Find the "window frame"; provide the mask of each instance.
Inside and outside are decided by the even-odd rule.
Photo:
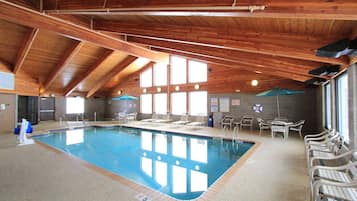
[[[188,59],[184,57],[173,55],[171,55],[170,58],[170,85],[176,85],[187,84],[188,80]],[[185,60],[185,67],[182,69],[186,69],[185,70],[184,82],[180,82],[174,83],[172,77],[173,77],[173,73],[174,71],[172,70],[174,67],[172,59],[174,57],[180,58]]]
[[[206,91],[190,91],[188,96],[189,112],[188,110],[189,114],[189,115],[194,116],[206,116],[208,115],[208,111],[207,106],[208,108],[207,104],[208,106],[208,92]],[[206,104],[202,104],[202,105],[206,105],[205,113],[201,113],[193,114],[192,111],[191,98],[192,100],[191,94],[195,93],[199,93],[200,92],[205,92],[206,94]]]
[[[186,115],[188,113],[187,108],[187,103],[188,93],[186,92],[171,92],[170,95],[170,110],[171,114],[176,115]],[[173,105],[175,104],[172,104],[174,99],[173,96],[174,95],[176,94],[185,94],[185,111],[183,113],[179,114],[173,112]]]
[[[207,82],[208,80],[208,64],[206,63],[194,60],[188,60],[187,63],[188,68],[187,72],[188,78],[188,83],[200,83]],[[192,66],[192,62],[204,64],[206,66],[206,70],[205,74],[206,74],[205,80],[193,80],[193,75],[195,74],[191,73],[191,69],[193,68]]]
[[[149,93],[147,94],[141,94],[140,97],[140,113],[145,114],[152,114],[153,112],[153,103],[152,105],[153,101],[153,95]],[[151,107],[151,111],[150,113],[146,112],[143,112],[143,100],[142,96],[151,96],[151,104],[150,109]]]
[[[331,129],[332,127],[332,122],[331,101],[332,96],[331,95],[331,83],[328,83],[324,85],[324,119],[324,125],[326,129]]]
[[[160,63],[156,63],[153,65],[153,69],[152,71],[153,75],[152,78],[153,76],[152,82],[153,80],[153,86],[167,86],[168,82],[168,77],[167,75],[168,69],[167,65]],[[165,77],[165,83],[161,83],[157,84],[158,79],[157,81],[156,78],[157,80],[157,70],[158,66],[161,67],[163,66],[166,70]]]
[[[153,87],[153,68],[151,65],[150,67],[142,71],[140,74],[139,82],[140,88],[146,88]],[[147,71],[151,71],[150,76],[151,82],[150,82],[151,84],[149,85],[145,85],[144,87],[143,82],[144,82],[143,79],[143,73],[144,75]]]
[[[153,111],[155,114],[161,114],[166,115],[168,111],[167,109],[168,97],[167,93],[155,93],[153,96],[153,100],[154,104]],[[162,95],[164,94],[166,98],[166,104],[162,107],[164,107],[166,112],[164,113],[159,113],[157,110],[156,98],[158,95]]]
[[[350,139],[349,138],[349,121],[348,108],[349,104],[348,99],[348,75],[346,72],[339,75],[339,76],[335,78],[335,83],[336,83],[335,87],[336,93],[335,92],[336,100],[336,129],[343,138],[345,143],[348,144],[349,144]],[[341,115],[340,106],[340,93],[344,93],[340,91],[340,80],[344,78],[346,78],[347,82],[347,96],[345,97],[347,100],[347,106],[344,108],[347,108],[347,134],[341,132],[340,123],[340,117],[341,119],[340,113]],[[346,138],[347,135],[347,140]],[[342,97],[344,97],[343,95]]]
[[[85,112],[85,99],[82,97],[66,97],[66,114],[84,114]],[[84,107],[82,107],[83,112],[68,112],[69,107],[68,106],[69,100],[76,100],[74,99],[81,100],[82,104],[81,102],[79,106],[78,103],[73,103],[77,106],[74,107],[78,109],[78,107],[82,105]]]

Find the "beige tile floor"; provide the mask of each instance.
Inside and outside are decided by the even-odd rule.
[[[90,168],[77,160],[71,159],[67,155],[49,150],[38,144],[21,147],[16,146],[14,135],[9,134],[0,134],[0,201],[100,201],[136,201],[135,196],[140,193],[144,193],[141,188],[133,188],[122,182],[116,180]],[[261,144],[242,166],[233,172],[212,196],[204,200],[231,201],[299,201],[308,200],[308,178],[306,173],[303,141],[295,135],[284,141],[281,137],[271,138],[270,133],[265,131],[260,137],[256,131],[242,131],[238,134],[241,139],[257,141]],[[136,122],[130,122],[129,126],[142,127],[171,131],[213,136],[229,136],[229,133],[223,133],[221,129],[203,128],[195,128],[183,126],[175,126],[167,124],[155,124]],[[82,125],[74,122],[67,123],[45,122],[35,127],[36,133],[42,133],[50,129],[69,126],[73,127]],[[113,125],[117,122],[96,122],[97,125]],[[157,200],[154,195],[151,200]]]

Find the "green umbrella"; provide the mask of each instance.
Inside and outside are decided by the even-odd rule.
[[[279,95],[288,95],[299,94],[303,94],[304,92],[305,91],[294,90],[278,88],[274,88],[274,89],[269,90],[256,94],[256,96],[266,96],[264,97],[271,96],[276,96],[277,102],[278,117],[280,117]]]

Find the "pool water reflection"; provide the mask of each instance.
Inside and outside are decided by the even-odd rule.
[[[114,127],[112,128],[91,128],[63,131],[58,133],[36,137],[36,140],[40,141],[84,160],[109,171],[146,186],[164,193],[175,198],[184,200],[197,198],[204,192],[231,166],[254,144],[246,142],[233,143],[230,141],[215,140],[211,138],[198,137],[171,133],[162,133],[155,131],[121,127]]]

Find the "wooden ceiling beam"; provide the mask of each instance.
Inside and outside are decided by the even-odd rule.
[[[234,51],[224,50],[215,48],[207,47],[202,47],[177,43],[160,41],[153,40],[133,37],[128,37],[127,40],[131,42],[141,43],[156,47],[160,47],[169,48],[182,51],[194,53],[200,55],[207,56],[221,60],[224,60],[239,63],[244,65],[248,65],[263,68],[265,67],[283,71],[290,72],[295,74],[308,75],[308,71],[321,65],[320,63],[295,60],[285,58],[275,57],[261,56],[254,54],[246,53],[242,53]]]
[[[161,62],[168,63],[168,55],[161,53],[156,52],[142,47],[137,46],[113,37],[103,34],[82,26],[51,16],[32,10],[16,4],[5,1],[0,1],[0,18],[8,21],[26,26],[47,30],[52,31],[65,36],[71,38],[78,40],[92,43],[105,48],[122,51],[127,53],[139,57],[143,57],[155,61]]]
[[[137,59],[137,57],[128,55],[124,60],[123,60],[107,74],[99,80],[91,90],[87,93],[86,97],[88,98],[92,97],[95,93],[107,83],[115,76],[122,71]]]
[[[79,75],[79,77],[70,82],[70,83],[66,88],[64,94],[64,96],[69,96],[80,84],[82,82],[86,79],[97,69],[102,65],[104,61],[106,61],[109,57],[113,55],[114,51],[110,50],[111,51],[106,51],[88,70],[83,74]]]
[[[112,93],[117,93],[118,89],[119,91],[120,89],[121,84],[129,79],[131,75],[132,75],[145,69],[150,66],[152,66],[156,63],[154,62],[150,62],[148,63],[138,70],[125,77],[120,81],[119,81],[113,89],[111,93],[114,94]]]
[[[39,29],[37,28],[32,28],[28,33],[24,39],[19,51],[18,52],[13,72],[15,75],[21,68],[32,46],[33,42],[34,42],[39,31]]]
[[[40,94],[43,94],[48,89],[55,79],[56,79],[66,66],[71,60],[79,51],[80,49],[84,44],[84,42],[76,41],[72,46],[71,48],[67,49],[63,56],[59,62],[56,66],[50,73],[48,77],[40,91]]]
[[[5,69],[9,71],[10,72],[14,71],[13,70],[13,66],[9,63],[1,59],[0,60],[0,69]]]
[[[132,24],[116,21],[96,20],[94,23],[94,29],[100,31],[104,31],[116,34],[122,34],[128,36],[132,36],[150,39],[196,45],[226,49],[254,53],[306,60],[342,65],[348,65],[348,60],[346,57],[336,58],[329,58],[319,57],[315,55],[315,50],[320,47],[335,40],[340,39],[335,37],[325,38],[315,36],[307,36],[277,33],[268,33],[246,32],[236,29],[205,27],[182,26],[158,24]]]
[[[168,48],[156,47],[152,47],[153,50],[165,52],[169,54],[182,56],[188,58],[209,63],[221,65],[232,68],[235,68],[243,70],[252,72],[259,71],[264,74],[270,75],[274,76],[293,80],[301,82],[303,82],[313,77],[310,76],[302,75],[300,75],[288,72],[281,71],[276,69],[267,68],[263,68],[255,66],[249,65],[243,65],[240,63],[229,61],[221,60],[217,58],[210,57],[206,55],[201,55],[189,52],[182,51]]]
[[[103,6],[103,2],[97,1],[92,2],[76,0],[75,1],[59,0],[56,6],[48,7],[46,12],[50,13],[82,15],[129,15],[162,16],[187,16],[232,17],[248,17],[271,18],[294,18],[311,19],[356,20],[357,16],[356,12],[357,6],[355,0],[333,0],[335,1],[313,0],[309,1],[303,0],[298,0],[293,2],[285,1],[274,1],[260,0],[252,2],[248,0],[238,1],[226,0],[217,2],[209,0],[192,2],[187,0],[181,1],[135,1],[135,3],[122,1],[110,1]],[[254,7],[259,8],[253,12],[248,12]],[[263,10],[260,9],[264,6]]]

